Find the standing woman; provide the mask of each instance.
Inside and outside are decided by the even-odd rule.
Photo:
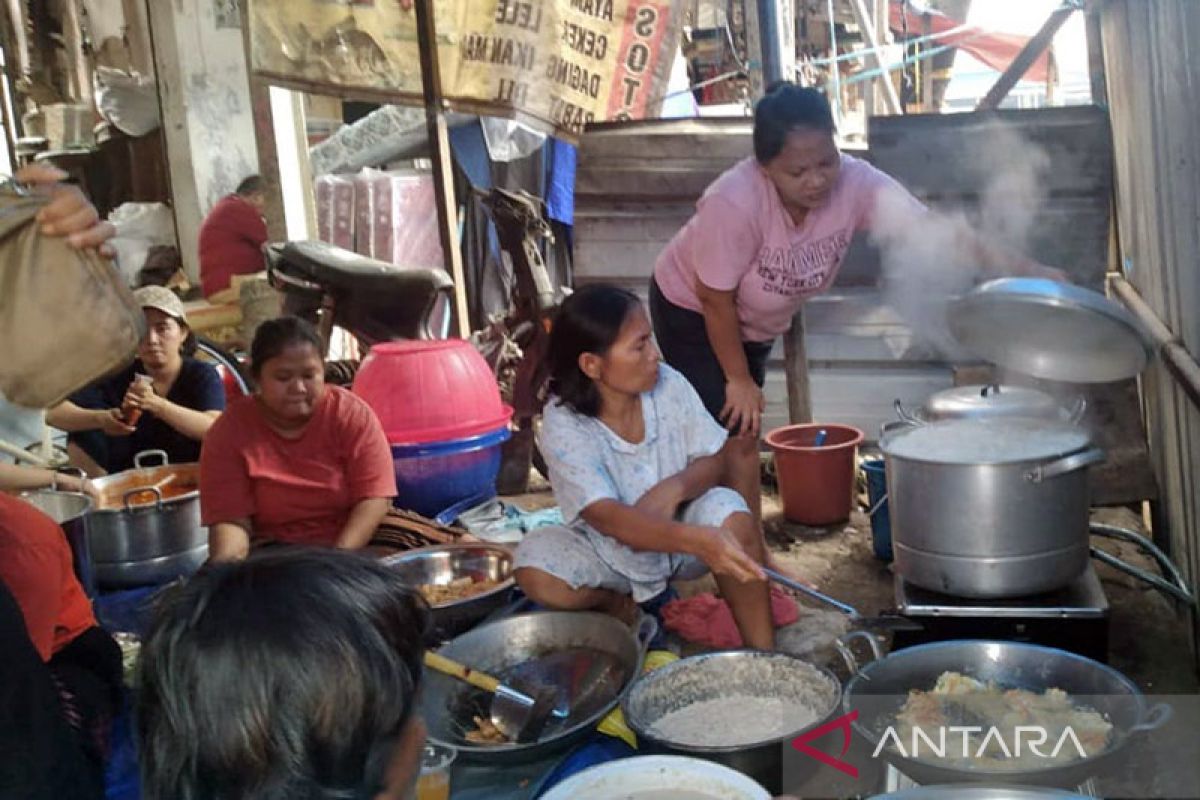
[[[87,431],[72,435],[71,442],[80,446],[100,469],[85,470],[101,474],[118,472],[133,467],[135,454],[147,450],[164,450],[172,464],[198,462],[203,438],[225,407],[225,392],[219,375],[214,367],[193,357],[196,339],[189,327],[181,300],[166,287],[148,286],[135,290],[134,297],[146,316],[147,330],[138,347],[138,358],[124,370],[89,387],[48,412],[47,419],[52,425],[73,431]]]
[[[762,513],[758,445],[765,402],[762,389],[768,357],[776,337],[785,332],[805,300],[832,287],[855,231],[871,229],[879,203],[886,203],[890,215],[909,215],[915,224],[929,211],[894,179],[865,162],[838,152],[831,108],[821,91],[780,83],[756,105],[753,136],[754,154],[729,169],[708,187],[690,221],[676,234],[657,260],[650,289],[650,305],[655,335],[665,361],[689,378],[707,408],[732,434],[725,448],[731,487],[740,492],[757,517]],[[964,245],[990,273],[1033,275],[1063,279],[1063,273],[989,243],[964,230]]]
[[[293,316],[268,321],[259,327],[251,347],[251,373],[257,385],[256,394],[236,400],[213,427],[202,448],[200,476],[202,522],[209,527],[209,556],[214,561],[241,559],[249,553],[252,542],[272,542],[357,549],[366,545],[383,519],[396,492],[394,462],[381,424],[369,405],[346,389],[325,384],[321,340],[311,325]]]

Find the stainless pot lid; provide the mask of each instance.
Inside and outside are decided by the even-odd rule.
[[[929,420],[939,420],[969,418],[1028,417],[1051,419],[1065,418],[1067,412],[1051,395],[1033,388],[993,384],[956,387],[935,393],[925,402],[924,417]]]
[[[1084,430],[1074,425],[1060,421],[1024,418],[995,418],[949,420],[899,429],[888,434],[880,444],[885,455],[918,461],[960,465],[1003,464],[1048,460],[1081,450],[1089,444],[1089,436]]]
[[[1111,382],[1136,376],[1145,367],[1151,355],[1148,340],[1135,318],[1119,305],[1098,292],[1041,278],[1005,278],[986,282],[951,304],[948,313],[948,325],[958,341],[980,358],[1017,372],[1045,379],[1079,383]]]

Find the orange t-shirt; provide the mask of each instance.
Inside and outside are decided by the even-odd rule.
[[[392,498],[396,493],[394,463],[382,426],[372,409],[360,398],[341,387],[327,386],[306,428],[298,439],[287,439],[270,428],[259,409],[256,397],[243,397],[233,402],[206,434],[201,453],[200,495],[203,525],[250,518],[254,536],[296,544],[333,546],[355,504],[366,498]]]
[[[91,605],[73,570],[72,554],[64,533],[54,520],[26,502],[0,492],[0,576],[21,608],[31,641],[45,662],[82,633],[97,624]]]

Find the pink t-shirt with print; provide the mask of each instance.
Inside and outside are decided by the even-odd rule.
[[[664,296],[675,305],[700,312],[702,308],[695,289],[696,281],[719,291],[736,290],[736,305],[744,341],[770,341],[787,330],[796,311],[806,298],[826,290],[833,283],[856,230],[869,229],[877,201],[882,194],[894,194],[915,211],[925,208],[891,177],[862,160],[843,154],[838,180],[826,204],[810,212],[802,225],[797,226],[785,209],[771,180],[753,157],[741,161],[712,183],[697,204],[697,211],[666,247],[655,264],[655,279]]]

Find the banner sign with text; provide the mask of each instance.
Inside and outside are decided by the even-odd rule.
[[[678,46],[683,4],[662,0],[435,0],[434,9],[443,96],[457,109],[495,116],[515,118],[541,130],[574,140],[587,122],[655,117],[661,105]],[[319,93],[349,95],[395,103],[422,104],[422,93],[416,15],[411,0],[249,0],[252,70],[271,82]]]

